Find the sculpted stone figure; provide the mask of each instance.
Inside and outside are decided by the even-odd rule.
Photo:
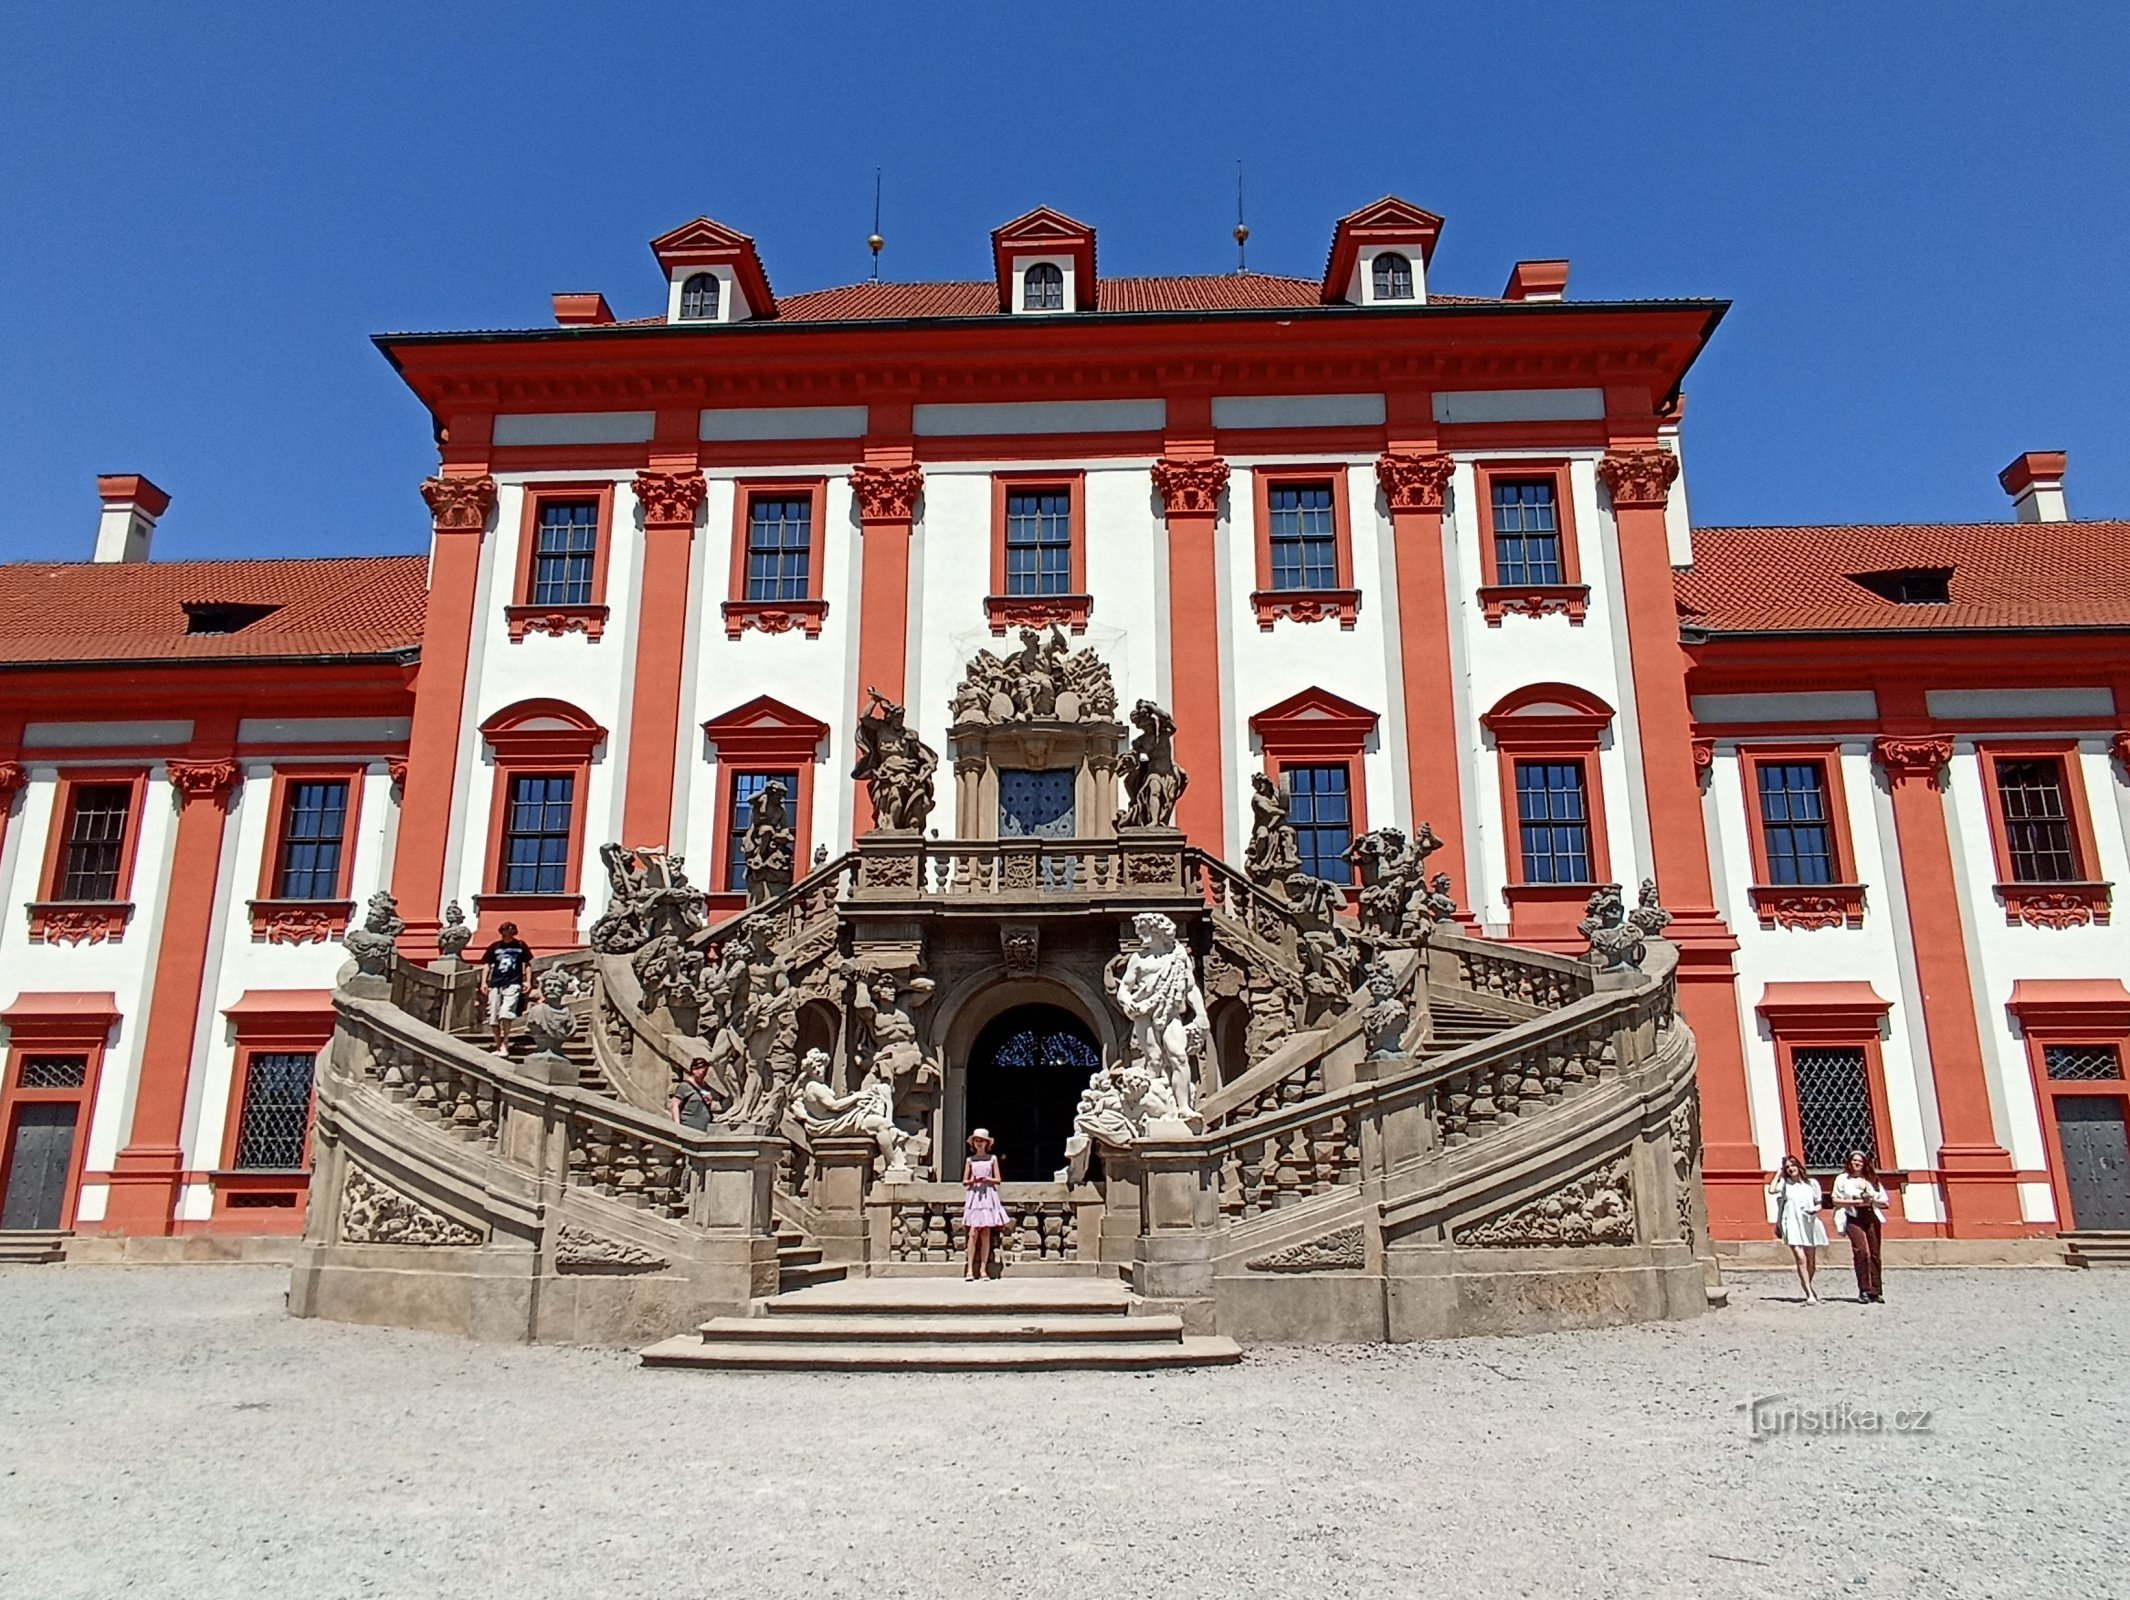
[[[1424,913],[1437,924],[1454,923],[1458,907],[1451,890],[1451,880],[1448,872],[1437,872],[1430,880],[1421,904]]]
[[[1645,878],[1640,885],[1637,906],[1627,914],[1629,919],[1646,937],[1660,937],[1672,919],[1671,913],[1660,905],[1655,878]]]
[[[571,981],[564,972],[551,968],[542,975],[538,987],[540,999],[524,1012],[522,1025],[537,1054],[558,1058],[567,1042],[579,1031],[578,1018],[564,1003],[571,990]]]
[[[785,787],[781,779],[771,778],[754,796],[750,805],[750,820],[741,840],[748,905],[757,905],[789,889],[793,880],[797,837],[787,814]]]
[[[1172,828],[1177,804],[1187,787],[1189,774],[1175,762],[1173,747],[1176,725],[1167,712],[1147,699],[1137,701],[1130,716],[1135,732],[1121,779],[1126,801],[1115,822],[1119,828],[1135,827]]]
[[[877,829],[922,832],[934,803],[933,777],[939,761],[935,752],[907,727],[905,708],[869,688],[870,707],[860,719],[857,738],[859,755],[851,777],[866,783]]]
[[[467,923],[461,903],[454,898],[445,908],[441,926],[437,935],[437,942],[441,956],[454,961],[460,959],[463,951],[472,938],[473,930]]]
[[[1425,822],[1411,840],[1397,827],[1383,827],[1362,835],[1351,845],[1346,857],[1355,868],[1362,886],[1357,910],[1363,930],[1379,939],[1408,941],[1425,938],[1435,919],[1428,913],[1424,863],[1442,844]]]
[[[802,997],[791,981],[790,969],[771,944],[773,930],[761,917],[749,916],[704,976],[698,991],[704,1036],[710,1041],[704,1058],[717,1076],[735,1085],[725,1120],[733,1126],[756,1132],[773,1133],[782,1121],[797,1086],[799,1059],[796,1047],[798,1007]]]
[[[852,987],[852,1000],[860,1041],[870,1046],[871,1070],[899,1091],[908,1092],[933,1088],[941,1081],[938,1064],[923,1050],[912,1011],[929,999],[935,987],[934,980],[920,975],[900,982],[892,973],[882,972]]]
[[[1190,951],[1179,944],[1174,923],[1164,914],[1144,912],[1133,919],[1141,947],[1124,958],[1115,986],[1114,1003],[1131,1023],[1133,1059],[1173,1108],[1174,1114],[1196,1128],[1200,1120],[1195,1108],[1192,1057],[1204,1049],[1210,1034],[1208,1012],[1194,972]]]
[[[1244,873],[1253,883],[1268,889],[1279,885],[1300,869],[1299,843],[1290,819],[1288,799],[1283,789],[1268,773],[1252,773],[1251,815],[1252,827],[1244,858]]]
[[[608,908],[592,925],[587,939],[593,949],[603,954],[633,954],[662,934],[683,940],[707,924],[704,896],[687,881],[681,855],[648,848],[631,849],[607,842],[598,852],[609,876],[610,898]]]
[[[1135,1063],[1097,1070],[1082,1093],[1074,1117],[1074,1131],[1066,1143],[1067,1166],[1058,1173],[1058,1181],[1076,1184],[1085,1180],[1093,1147],[1098,1144],[1112,1148],[1125,1148],[1144,1133],[1151,1117],[1174,1113],[1147,1072]]]
[[[1363,1014],[1362,1022],[1370,1059],[1393,1057],[1402,1053],[1404,1035],[1411,1013],[1411,1007],[1400,994],[1396,977],[1388,963],[1379,957],[1368,966],[1364,980],[1371,1001]]]
[[[1048,720],[1064,722],[1107,721],[1114,718],[1118,702],[1109,669],[1089,647],[1071,650],[1061,629],[1053,627],[1047,640],[1036,628],[1021,629],[1019,649],[1003,655],[979,649],[968,665],[951,701],[951,718],[955,724]]]
[[[368,978],[388,978],[398,935],[405,931],[405,922],[397,915],[396,901],[390,893],[380,890],[369,898],[362,926],[347,930],[342,941],[353,959],[361,976]]]
[[[811,1137],[863,1136],[875,1140],[887,1171],[907,1170],[907,1149],[911,1136],[894,1123],[894,1088],[875,1071],[868,1071],[856,1092],[838,1097],[828,1085],[829,1056],[823,1049],[809,1050],[800,1067],[800,1092],[791,1113]]]
[[[1617,885],[1604,885],[1592,893],[1586,904],[1586,915],[1577,926],[1589,945],[1587,960],[1601,972],[1639,969],[1645,950],[1645,935],[1642,927],[1628,919],[1621,891]]]

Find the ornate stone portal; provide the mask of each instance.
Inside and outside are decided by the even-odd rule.
[[[1020,632],[1021,649],[1003,654],[978,648],[951,700],[949,742],[956,773],[956,833],[960,839],[982,841],[1008,837],[1106,838],[1113,835],[1119,765],[1126,731],[1116,717],[1118,701],[1110,670],[1089,645],[1073,650],[1061,630],[1053,629],[1048,639],[1031,627]]]

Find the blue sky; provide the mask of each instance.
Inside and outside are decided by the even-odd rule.
[[[1688,385],[1687,462],[1699,522],[1990,519],[2006,514],[1994,472],[2023,448],[2067,448],[2074,514],[2130,516],[2130,438],[2125,411],[2130,170],[2119,74],[2130,53],[2130,8],[2119,4],[1474,4],[997,4],[122,6],[85,1],[15,12],[0,81],[0,558],[85,559],[93,537],[96,472],[145,471],[175,496],[156,549],[165,558],[418,551],[427,530],[415,483],[434,463],[426,416],[367,340],[377,330],[544,325],[551,290],[600,288],[624,317],[662,304],[647,239],[701,212],[755,235],[780,292],[862,278],[874,166],[885,167],[887,277],[982,277],[991,227],[1039,202],[1094,223],[1109,273],[1228,270],[1236,159],[1247,163],[1253,268],[1315,276],[1336,215],[1392,190],[1447,217],[1432,286],[1491,295],[1519,257],[1571,257],[1571,297],[1723,296],[1737,303]]]

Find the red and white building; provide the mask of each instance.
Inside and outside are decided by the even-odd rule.
[[[1439,217],[1389,198],[1337,222],[1324,276],[1106,277],[1091,227],[1039,209],[996,230],[988,278],[776,294],[752,239],[702,218],[654,241],[666,313],[618,322],[600,294],[557,294],[552,328],[382,337],[377,343],[431,415],[440,449],[430,559],[156,564],[149,537],[166,498],[142,478],[109,478],[94,564],[0,567],[0,605],[31,622],[0,640],[0,1017],[8,1031],[0,1129],[5,1225],[148,1234],[293,1230],[302,1212],[301,1100],[351,908],[389,886],[421,953],[456,899],[484,938],[507,917],[543,950],[578,944],[604,896],[596,842],[668,843],[736,905],[735,837],[764,778],[788,779],[803,855],[866,827],[849,773],[856,709],[877,688],[941,751],[963,666],[1025,625],[1065,627],[1110,661],[1120,694],[1169,706],[1191,781],[1178,818],[1198,845],[1241,858],[1252,772],[1284,774],[1310,865],[1336,879],[1345,842],[1370,826],[1432,824],[1460,900],[1484,933],[1570,949],[1592,884],[1658,878],[1681,952],[1680,1002],[1699,1039],[1711,1222],[1720,1236],[1764,1237],[1762,1181],[1784,1149],[1820,1162],[1860,1141],[1906,1178],[1893,1233],[1983,1241],[2130,1225],[2124,1130],[2130,932],[2109,915],[2129,836],[2130,525],[2066,521],[2060,457],[2025,455],[2004,476],[2018,520],[1966,527],[1695,529],[1680,471],[1681,390],[1724,302],[1568,300],[1566,262],[1521,262],[1491,298],[1434,288]],[[1072,825],[1037,774],[981,831]]]

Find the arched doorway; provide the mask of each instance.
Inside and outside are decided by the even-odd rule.
[[[1033,1004],[1007,1009],[982,1029],[966,1060],[964,1129],[989,1128],[1002,1159],[1004,1178],[1016,1182],[1050,1181],[1065,1163],[1064,1152],[1081,1091],[1102,1061],[1093,1033],[1073,1013],[1054,1005]],[[950,1169],[943,1167],[941,1176],[958,1175],[958,1153]]]

